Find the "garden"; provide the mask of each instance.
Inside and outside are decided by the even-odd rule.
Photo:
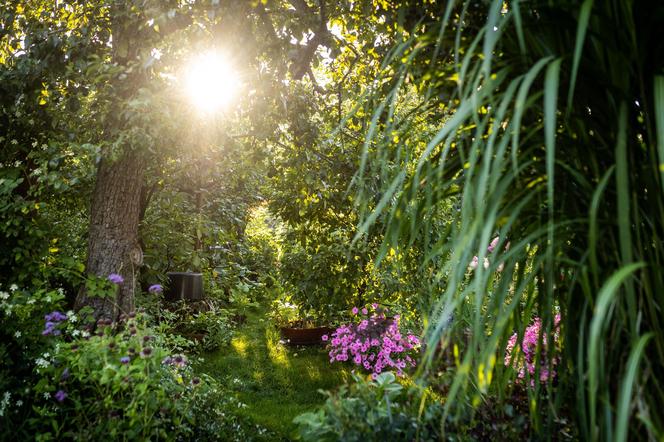
[[[664,441],[664,271],[664,5],[660,1],[330,0],[0,0],[0,440],[331,441]]]

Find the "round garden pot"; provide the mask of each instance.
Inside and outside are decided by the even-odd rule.
[[[328,327],[298,328],[300,327],[281,327],[280,329],[283,339],[290,345],[321,345],[325,343],[322,340],[322,336],[331,334],[335,329]]]

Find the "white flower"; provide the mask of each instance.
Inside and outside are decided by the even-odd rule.
[[[33,304],[35,303],[35,299],[33,298],[31,298],[25,303],[29,304]]]
[[[18,286],[16,284],[12,284],[10,287],[10,291],[14,292],[14,291],[18,290]]]
[[[5,292],[0,292],[0,299],[3,300],[7,300],[9,297],[9,293]]]
[[[81,331],[81,336],[84,338],[86,338],[90,336],[90,333],[89,332],[84,330],[85,331]]]
[[[49,392],[45,392],[43,395],[45,399],[49,399],[50,398],[50,394]]]
[[[35,364],[40,368],[45,368],[49,366],[49,362],[43,358],[39,357],[41,358],[39,358],[35,360]]]
[[[474,256],[469,265],[469,268],[474,270],[475,269],[477,268],[478,264],[478,257],[476,256]]]
[[[16,338],[20,338],[21,336],[21,332],[17,330],[14,334],[15,339]]]
[[[71,333],[71,334],[73,337],[77,337],[79,336],[81,332],[77,329],[74,329]]]
[[[18,400],[17,402],[16,400],[16,405],[17,407],[21,407],[23,405],[23,401],[22,400]]]
[[[0,403],[0,417],[4,416],[4,413],[6,408],[9,403],[10,398],[12,393],[6,392],[5,391],[2,402],[1,400]]]

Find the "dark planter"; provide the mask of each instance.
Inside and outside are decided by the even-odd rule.
[[[192,301],[199,301],[204,298],[203,287],[203,279],[201,273],[181,272],[171,272],[167,274],[169,281],[168,288],[165,294],[165,299],[172,302],[181,300]]]
[[[323,335],[330,335],[334,330],[333,328],[327,327],[299,328],[301,327],[280,327],[281,335],[288,345],[321,345],[325,342],[321,340]]]

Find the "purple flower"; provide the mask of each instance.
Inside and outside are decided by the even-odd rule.
[[[151,285],[148,289],[148,292],[154,294],[159,294],[163,292],[163,286],[159,284],[153,284],[155,285]]]
[[[353,315],[357,315],[359,311],[360,310],[356,307],[353,307],[352,310],[351,309]]]
[[[172,360],[174,365],[181,368],[186,366],[186,358],[182,355],[175,355]]]
[[[321,337],[322,341],[328,341],[329,337],[328,335],[324,335]]]
[[[44,316],[46,322],[47,320],[47,324],[51,322],[61,322],[67,319],[66,315],[58,311],[54,311]]]
[[[67,380],[70,376],[70,372],[69,368],[65,368],[62,373],[60,379],[64,381],[65,380]]]
[[[148,347],[144,347],[140,353],[140,356],[144,358],[145,358],[149,357],[152,353],[152,349]]]
[[[124,282],[124,278],[121,275],[113,273],[108,275],[107,279],[111,282],[119,285],[123,283]]]
[[[129,364],[130,360],[130,358],[129,356],[125,356],[119,359],[122,364]]]
[[[66,392],[62,390],[58,390],[55,394],[55,399],[60,403],[64,401],[67,396],[67,394]]]
[[[363,315],[367,315],[368,314],[368,310],[365,306],[365,308],[361,308],[363,309],[361,310]]]

